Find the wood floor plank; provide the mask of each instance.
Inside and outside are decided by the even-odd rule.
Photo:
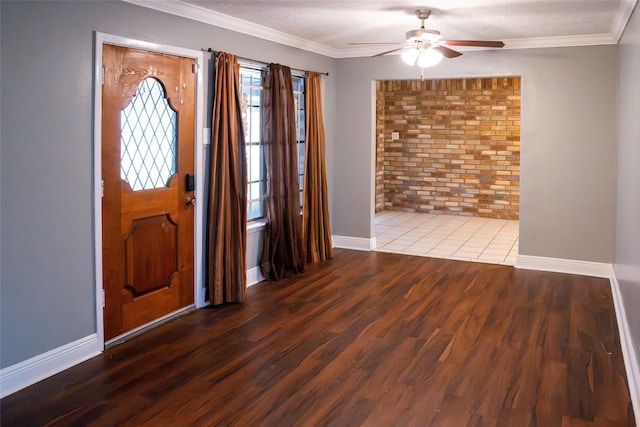
[[[247,289],[247,302],[195,310],[107,350],[103,354],[0,400],[2,426],[46,425],[333,426],[635,426],[610,288],[606,279],[516,269],[512,267],[382,253],[336,250],[331,261],[308,265],[304,273],[276,283],[264,282]]]

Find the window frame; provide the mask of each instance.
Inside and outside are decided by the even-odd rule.
[[[306,132],[306,119],[305,100],[306,76],[294,74],[292,76],[293,91],[295,107],[296,127],[296,142],[298,162],[298,169],[300,201],[300,208],[302,213],[303,203],[304,175],[305,166]]]
[[[259,221],[265,219],[266,170],[264,160],[264,152],[262,138],[262,115],[264,80],[264,70],[240,65],[240,82],[239,86],[240,94],[242,118],[245,136],[245,155],[247,159],[247,222]],[[259,207],[257,216],[252,216],[251,204],[257,203]],[[252,147],[258,147],[258,159],[253,158]],[[253,198],[252,186],[258,188],[258,196]],[[243,83],[243,76],[249,76],[249,84]],[[259,177],[254,179],[253,173],[257,171]],[[250,92],[245,99],[245,89]],[[254,128],[256,119],[257,121],[257,129]],[[257,111],[257,118],[253,113]],[[260,162],[257,167],[255,162]]]
[[[239,72],[240,77],[239,84],[242,118],[245,134],[245,154],[247,158],[247,216],[248,230],[258,229],[266,222],[265,201],[267,180],[262,137],[262,117],[264,81],[267,69],[263,67],[257,67],[240,63]],[[296,123],[296,141],[301,211],[302,213],[302,200],[304,180],[305,136],[306,121],[304,100],[306,83],[306,73],[292,73],[292,84],[294,88],[294,98],[296,105],[295,117]],[[247,148],[257,146],[261,147],[258,161],[260,162],[260,179],[253,179],[252,169],[254,158]],[[260,202],[260,215],[250,217],[250,209],[251,203]],[[259,112],[257,132],[254,128],[254,118],[251,114],[251,110],[255,107]],[[251,184],[260,183],[259,197],[252,197]],[[258,105],[253,105],[255,101],[252,94],[254,90],[259,91]],[[243,83],[244,75],[251,75],[250,84]],[[248,103],[243,94],[248,88],[250,92]],[[259,75],[259,85],[255,84],[255,75]]]

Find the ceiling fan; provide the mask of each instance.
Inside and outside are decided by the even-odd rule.
[[[388,45],[399,44],[402,46],[373,55],[373,57],[383,56],[389,54],[402,50],[401,56],[406,63],[410,65],[416,64],[422,68],[437,64],[443,57],[454,58],[462,55],[462,53],[449,47],[456,46],[484,47],[497,48],[504,47],[504,43],[500,41],[466,40],[443,40],[439,31],[425,28],[425,20],[431,15],[431,10],[423,9],[417,9],[414,14],[421,20],[421,27],[415,30],[411,30],[406,33],[406,42],[378,43],[348,43],[351,45]]]

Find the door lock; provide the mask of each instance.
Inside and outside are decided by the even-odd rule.
[[[195,189],[195,181],[194,174],[186,174],[185,181],[185,189],[187,192],[194,191]]]

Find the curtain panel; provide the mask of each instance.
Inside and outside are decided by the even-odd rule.
[[[216,305],[228,302],[244,302],[246,287],[246,254],[247,198],[247,180],[245,142],[239,96],[239,64],[235,55],[219,52],[217,58],[214,85],[214,102],[212,124],[212,139],[210,149],[210,174],[209,179],[210,191],[207,215],[207,279],[210,304]]]
[[[266,220],[260,266],[261,272],[264,277],[271,280],[279,280],[304,270],[305,257],[300,207],[298,175],[295,110],[291,72],[289,67],[271,63],[266,74],[263,97],[263,141],[267,176],[266,207]]]
[[[333,254],[328,204],[328,195],[326,173],[325,148],[326,143],[322,110],[321,87],[322,80],[320,74],[316,72],[308,72],[305,90],[305,114],[306,118],[304,183],[303,190],[303,233],[306,251],[306,261],[311,262],[316,262],[332,258]]]

